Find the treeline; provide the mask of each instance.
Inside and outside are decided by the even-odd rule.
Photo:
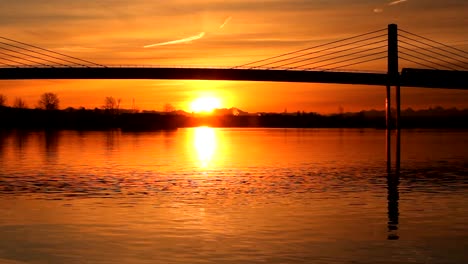
[[[120,112],[113,109],[77,109],[69,108],[64,110],[28,109],[2,106],[0,110],[0,129],[58,129],[91,130],[119,129],[126,130],[151,130],[172,129],[205,125],[215,127],[249,127],[292,128],[385,128],[385,111],[363,111],[356,113],[350,113],[327,115],[300,112],[294,113],[263,113],[252,115],[236,115],[232,114],[218,115],[193,115],[176,112]],[[418,111],[402,112],[401,124],[403,128],[468,128],[468,110],[442,109],[437,109],[436,113],[431,114],[426,110],[417,115]]]
[[[159,114],[143,113],[123,113],[119,114],[114,111],[99,109],[90,110],[86,109],[50,110],[38,109],[30,109],[7,107],[0,107],[0,128],[7,129],[61,129],[84,130],[130,129],[142,129],[149,130],[179,128],[183,122],[178,120],[183,116],[172,116]]]

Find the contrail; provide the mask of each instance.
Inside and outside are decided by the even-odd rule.
[[[408,1],[406,0],[397,0],[387,3],[387,6],[391,6],[400,4]],[[375,8],[373,11],[376,13],[381,13],[385,10],[382,8]]]
[[[152,44],[144,46],[144,48],[149,48],[157,46],[170,45],[182,43],[189,42],[194,40],[201,39],[205,34],[205,32],[201,32],[200,34],[193,36],[177,40],[160,43],[154,44]]]
[[[224,22],[222,22],[224,23],[220,25],[219,28],[220,29],[224,28],[224,25],[225,27],[232,18],[232,16],[228,16],[230,17],[226,18]]]
[[[408,0],[395,0],[397,1],[393,1],[387,4],[390,6],[395,5],[406,2]]]

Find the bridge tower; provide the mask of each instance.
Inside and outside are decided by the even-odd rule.
[[[391,86],[395,86],[396,112],[395,118],[396,122],[395,124],[396,132],[396,171],[399,172],[400,162],[400,147],[401,143],[400,130],[400,123],[401,119],[400,114],[401,107],[400,96],[400,78],[399,67],[398,44],[398,28],[396,24],[388,24],[388,65],[387,76],[386,99],[386,116],[387,138],[387,171],[391,172],[391,131],[392,127],[391,108]]]
[[[391,86],[395,86],[396,90],[395,92],[396,102],[396,116],[397,146],[397,155],[396,159],[397,167],[399,167],[399,163],[400,157],[399,153],[400,137],[400,79],[398,60],[398,29],[396,24],[388,24],[388,42],[387,47],[388,51],[387,58],[388,62],[387,69],[386,101],[386,127],[387,129],[386,134],[387,170],[390,174],[391,168],[391,131],[392,127],[391,102]]]
[[[386,123],[387,129],[391,129],[391,89],[390,91],[391,86],[395,86],[396,108],[396,130],[400,129],[400,79],[398,57],[398,29],[396,24],[388,24],[388,62],[386,96]]]

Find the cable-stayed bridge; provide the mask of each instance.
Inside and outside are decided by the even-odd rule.
[[[398,67],[400,60],[408,65],[400,70],[396,68],[399,76],[397,84],[393,79],[392,84],[415,87],[467,89],[468,52],[421,36],[402,29],[397,30],[396,25],[389,25],[388,28],[378,30],[262,59],[231,67],[215,68],[198,67],[134,66],[113,66],[101,64],[71,56],[8,38],[0,36],[0,79],[168,79],[238,80],[255,81],[306,82],[377,85],[388,85],[390,69],[379,68],[380,72],[375,71],[375,63],[387,60],[389,65],[391,60]],[[352,69],[359,65],[359,72]],[[365,65],[373,69],[367,71]]]
[[[390,116],[390,86],[396,86],[397,120],[399,119],[400,105],[400,87],[411,87],[457,89],[468,89],[468,52],[399,28],[394,23],[385,28],[339,40],[317,45],[230,67],[219,68],[146,66],[113,66],[96,63],[26,43],[0,36],[0,80],[55,79],[168,79],[255,81],[326,83],[345,84],[378,85],[387,87],[387,112]],[[386,69],[378,65],[386,64]]]

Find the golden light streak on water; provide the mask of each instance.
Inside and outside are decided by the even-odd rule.
[[[209,167],[213,159],[213,157],[216,153],[217,147],[217,136],[214,128],[209,127],[198,127],[194,129],[193,142],[197,158],[199,162],[199,166],[204,169]]]

